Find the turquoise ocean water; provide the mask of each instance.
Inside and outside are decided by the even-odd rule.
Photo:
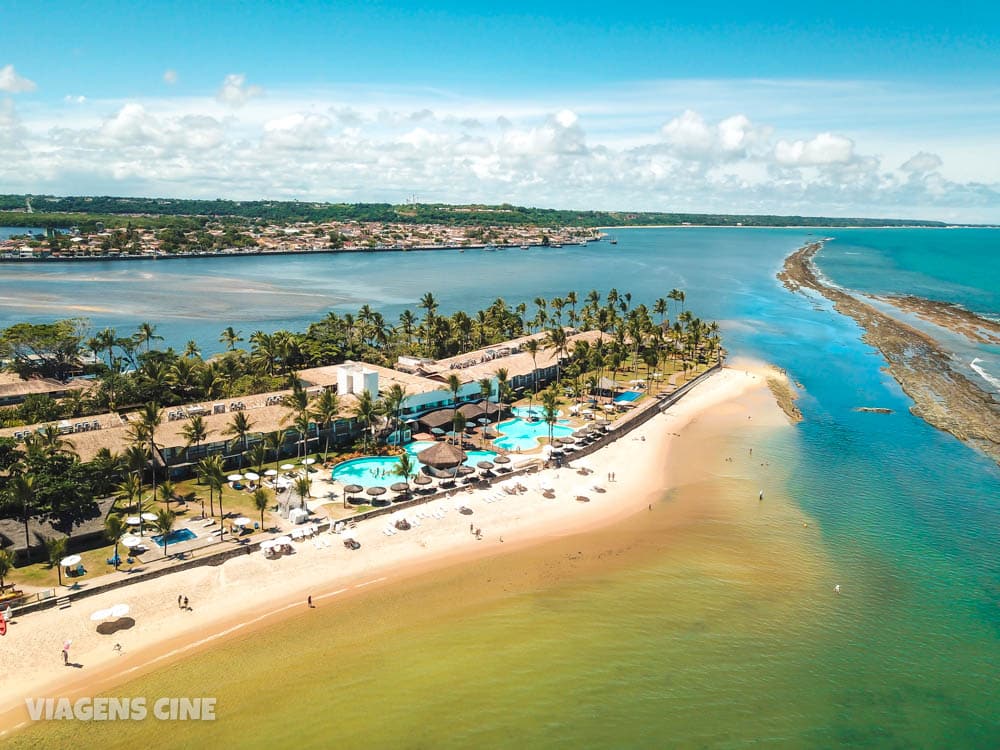
[[[293,696],[271,696],[273,710],[293,711],[297,701],[310,721],[327,711],[322,736],[356,746],[487,747],[1000,747],[1000,472],[992,462],[908,413],[909,402],[852,321],[837,314],[825,301],[788,293],[774,277],[785,256],[810,239],[835,236],[817,262],[836,283],[870,293],[911,293],[963,304],[986,315],[1000,315],[996,230],[615,230],[620,243],[556,249],[230,259],[107,264],[0,267],[0,325],[77,314],[126,330],[150,318],[174,346],[194,337],[208,350],[219,349],[218,332],[231,322],[246,335],[256,329],[299,328],[331,308],[347,311],[367,302],[391,319],[430,289],[440,299],[442,311],[477,308],[499,295],[511,303],[614,286],[648,303],[675,287],[686,290],[688,309],[721,322],[730,354],[762,359],[783,367],[802,388],[803,422],[757,449],[783,468],[782,491],[818,532],[814,552],[824,560],[814,591],[781,592],[743,586],[730,569],[686,562],[666,549],[636,569],[521,590],[486,610],[448,623],[417,624],[395,635],[394,648],[348,676],[331,668],[326,686],[310,673]],[[779,535],[760,557],[759,573],[805,563]],[[741,478],[719,470],[713,480],[722,491]],[[1000,372],[995,351],[979,351],[993,373]],[[889,406],[889,415],[856,412],[856,406]],[[831,603],[832,583],[842,583],[846,594]],[[332,716],[353,706],[358,710],[337,723]],[[339,646],[359,636],[340,634]],[[706,531],[704,545],[720,542]]]

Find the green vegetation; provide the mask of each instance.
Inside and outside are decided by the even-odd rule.
[[[289,201],[248,201],[99,197],[30,196],[36,213],[25,213],[27,195],[0,195],[0,225],[56,227],[78,226],[85,231],[100,221],[108,228],[132,225],[152,228],[201,229],[209,219],[260,221],[272,223],[346,221],[475,226],[606,227],[650,225],[790,226],[836,227],[841,226],[945,226],[942,222],[901,219],[883,219],[650,212],[583,211],[533,208],[509,205],[463,205],[431,204],[397,205],[382,203],[347,204]]]

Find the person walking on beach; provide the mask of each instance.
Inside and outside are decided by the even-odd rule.
[[[183,596],[179,595],[177,600],[178,608],[182,608],[182,604]]]
[[[184,596],[183,599],[183,609],[188,610],[190,610],[188,597]]]
[[[307,598],[307,603],[309,608],[313,608],[312,596],[310,594]]]
[[[760,490],[759,493],[759,500],[762,501],[763,499],[763,490]]]

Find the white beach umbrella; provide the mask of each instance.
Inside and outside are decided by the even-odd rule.
[[[295,465],[287,463],[280,466],[281,470],[286,471],[290,471],[295,469]]]
[[[273,544],[277,545],[281,545],[290,544],[292,540],[289,536],[281,536],[273,540]]]
[[[130,535],[131,536],[126,536],[121,540],[123,545],[129,548],[140,546],[144,542],[138,537]]]
[[[264,475],[269,477],[274,476],[278,474],[277,470],[273,469],[267,469],[264,473]]]
[[[260,476],[256,473],[252,472],[248,472],[244,475],[247,480],[252,481],[256,481],[260,479]]]
[[[301,461],[302,464],[308,466],[313,464],[317,462],[315,458],[306,458]]]
[[[121,618],[127,616],[131,610],[128,604],[116,604],[110,608],[110,616],[114,618]]]
[[[131,526],[137,526],[141,524],[141,519],[137,516],[130,516],[125,519],[126,523]]]
[[[235,473],[227,476],[227,481],[231,482],[235,482],[239,481],[243,479],[243,474]]]
[[[153,522],[157,521],[157,516],[154,514],[149,512],[145,512],[141,514],[142,521]]]
[[[77,565],[81,562],[82,558],[78,555],[74,554],[63,558],[60,562],[61,567],[72,567]]]
[[[91,621],[102,621],[111,618],[111,609],[102,609],[94,612],[90,617]]]
[[[252,522],[250,518],[244,517],[238,517],[233,521],[234,525],[241,527],[248,525]]]

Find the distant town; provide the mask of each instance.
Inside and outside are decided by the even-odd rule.
[[[327,222],[256,223],[242,228],[219,221],[194,229],[141,227],[128,224],[123,228],[109,228],[99,221],[89,230],[76,226],[63,229],[48,228],[42,233],[17,234],[0,242],[0,260],[134,259],[166,257],[191,257],[248,254],[289,254],[338,251],[423,250],[454,248],[500,249],[589,243],[605,236],[596,229],[571,227],[494,226],[460,227],[437,224],[407,224],[396,222],[331,221]]]

